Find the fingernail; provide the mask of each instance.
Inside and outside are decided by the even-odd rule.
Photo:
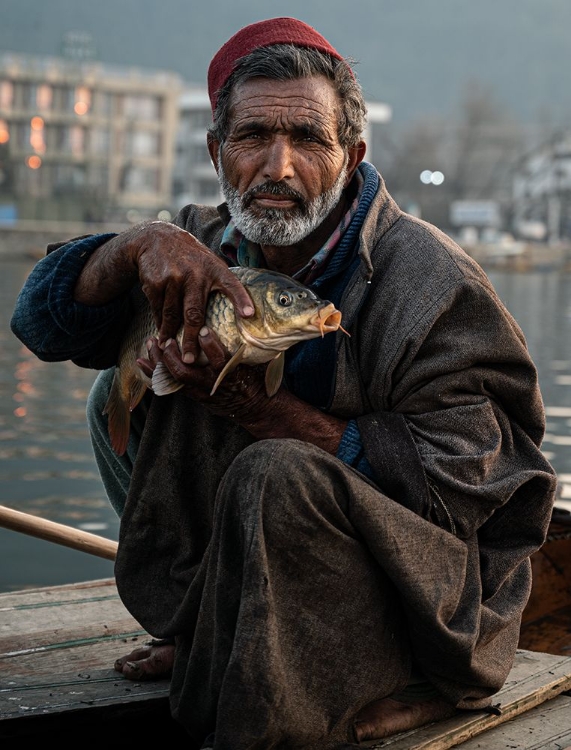
[[[146,347],[147,351],[150,351],[153,345],[153,339],[148,339],[146,343]]]
[[[209,331],[209,329],[205,326],[204,326],[200,329],[199,333],[199,337],[204,337],[208,335]]]
[[[124,666],[128,667],[130,672],[135,675],[139,675],[143,672],[142,671],[140,667],[136,662],[132,662],[128,661]]]
[[[183,355],[183,362],[187,364],[192,364],[195,360],[195,358],[193,354],[189,352],[188,352]]]
[[[254,314],[255,311],[253,307],[249,305],[243,308],[243,313],[245,316],[249,316]]]

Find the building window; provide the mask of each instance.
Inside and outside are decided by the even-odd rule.
[[[10,138],[10,133],[8,123],[4,120],[0,118],[0,144],[4,144],[8,142]]]
[[[197,191],[200,197],[204,199],[218,199],[220,194],[220,188],[219,184],[217,180],[200,180],[196,182]]]
[[[36,106],[39,111],[49,111],[52,106],[53,93],[51,85],[46,84],[42,84],[37,87],[36,92]]]
[[[71,152],[74,156],[82,156],[84,152],[85,131],[82,127],[76,126],[69,127],[69,144]]]
[[[15,131],[14,136],[14,142],[18,148],[27,151],[29,148],[31,132],[31,128],[29,123],[18,123],[14,128]]]
[[[188,118],[190,127],[197,130],[202,129],[206,130],[212,123],[212,113],[208,108],[203,110],[196,110],[188,112]]]
[[[91,130],[90,137],[91,153],[100,156],[105,156],[109,154],[110,140],[110,134],[108,129],[99,128],[95,128]]]
[[[83,186],[86,181],[86,175],[83,167],[71,165],[56,165],[54,168],[54,187],[57,192],[67,192]]]
[[[73,109],[76,115],[81,116],[85,115],[91,109],[91,92],[86,86],[79,86],[75,88]]]
[[[113,95],[108,92],[100,91],[93,93],[93,110],[100,116],[108,117],[112,114]]]
[[[14,93],[14,89],[13,85],[11,81],[0,80],[0,109],[11,110],[13,105]]]
[[[123,107],[123,113],[126,118],[150,121],[159,120],[161,112],[160,101],[159,97],[144,95],[139,96],[131,95],[124,96]]]
[[[70,153],[74,156],[83,156],[85,149],[85,130],[79,126],[62,126],[57,129],[56,139],[56,143],[58,151],[63,152]]]
[[[136,131],[126,135],[126,150],[128,155],[140,157],[149,156],[155,156],[159,154],[159,138],[157,133],[141,131]]]
[[[157,193],[159,186],[159,177],[158,170],[150,168],[139,167],[129,164],[124,166],[121,184],[122,188],[125,192],[146,193]]]
[[[61,91],[62,107],[61,106],[62,111],[70,113],[74,111],[75,99],[75,88],[69,87],[63,87]]]
[[[194,165],[204,165],[211,164],[211,159],[210,154],[206,145],[204,144],[194,144],[191,149],[191,160]]]

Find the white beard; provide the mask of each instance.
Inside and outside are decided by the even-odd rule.
[[[327,191],[308,202],[298,193],[282,182],[276,183],[269,181],[247,191],[242,197],[226,178],[220,157],[218,179],[231,216],[236,226],[247,240],[262,245],[289,246],[301,241],[317,228],[329,215],[338,203],[342,194],[347,173],[347,159],[333,186]],[[297,202],[293,209],[266,209],[260,215],[250,207],[251,198],[257,193],[287,195]]]

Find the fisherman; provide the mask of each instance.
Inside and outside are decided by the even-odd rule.
[[[242,28],[213,56],[207,76],[213,119],[206,141],[226,202],[218,208],[188,205],[171,222],[148,221],[120,233],[94,235],[54,245],[32,271],[16,303],[11,330],[43,361],[67,360],[101,370],[87,404],[94,448],[108,496],[121,518],[115,581],[127,609],[160,644],[118,660],[116,667],[128,679],[152,678],[171,671],[171,713],[187,730],[191,747],[224,750],[343,747],[416,727],[459,711],[486,710],[512,668],[523,610],[530,592],[530,556],[545,540],[556,488],[555,474],[540,449],[546,423],[537,375],[522,333],[478,265],[439,229],[403,212],[391,198],[379,172],[364,160],[365,103],[352,64],[312,27],[293,18],[271,18]],[[262,367],[240,364],[211,395],[212,386],[229,356],[204,323],[208,294],[222,290],[243,319],[253,315],[251,299],[228,266],[265,267],[294,277],[337,305],[345,330],[293,346],[286,354],[284,381],[272,398],[265,393]],[[149,375],[160,361],[185,388],[167,397],[148,393],[133,413],[128,450],[119,458],[110,447],[103,410],[134,295],[142,287],[160,328],[139,366]],[[186,335],[180,351],[174,337],[183,322]],[[208,357],[206,367],[197,362],[200,350]]]

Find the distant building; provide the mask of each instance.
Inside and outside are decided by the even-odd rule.
[[[0,55],[0,223],[25,219],[132,222],[155,217],[164,210],[172,214],[189,202],[215,206],[222,201],[218,180],[206,146],[206,135],[212,116],[206,88],[186,83],[176,74],[110,66],[88,59],[83,38],[66,40],[74,52],[66,58],[36,57],[13,54]],[[368,144],[366,159],[374,163],[376,129],[391,119],[391,109],[386,103],[368,103],[368,120],[365,138]]]
[[[176,143],[176,155],[173,173],[173,204],[178,209],[189,203],[209,205],[218,205],[222,200],[218,179],[207,148],[206,141],[207,128],[212,124],[212,115],[209,97],[206,88],[187,84],[179,99],[179,125]]]
[[[0,56],[0,205],[13,204],[12,209],[19,219],[104,220],[156,216],[159,210],[171,208],[172,172],[178,121],[178,102],[183,83],[178,75],[166,72],[149,73],[129,68],[115,68],[95,62],[5,54]]]
[[[522,237],[553,242],[571,239],[571,130],[537,148],[522,159],[514,175],[513,184],[514,214],[514,229]]]

